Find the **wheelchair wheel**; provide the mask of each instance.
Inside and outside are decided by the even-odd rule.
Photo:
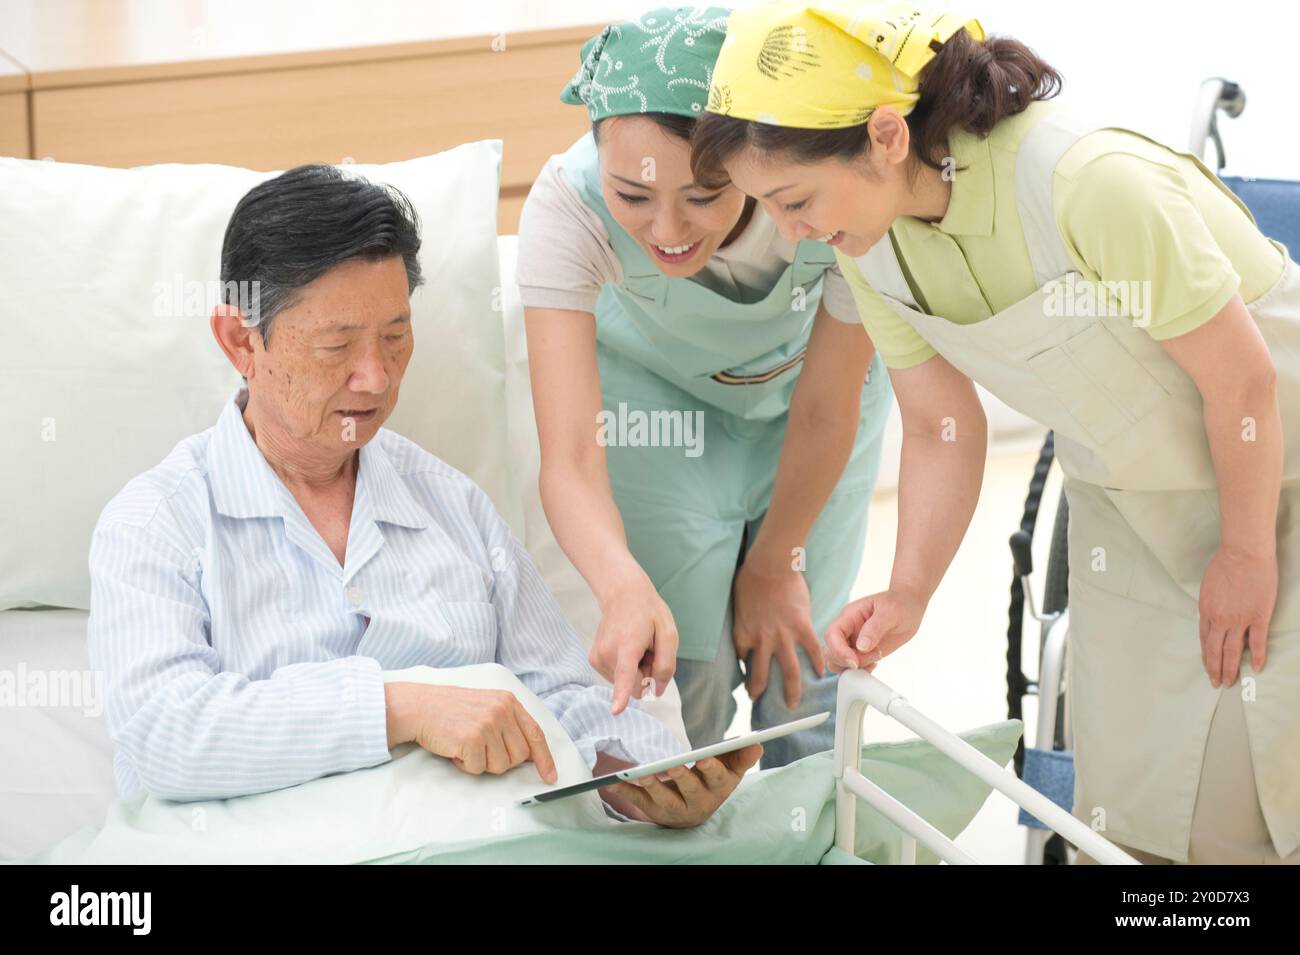
[[[1064,491],[1062,491],[1056,512],[1049,553],[1043,602],[1043,613],[1050,613],[1065,609],[1068,604],[1068,580],[1069,570],[1068,547],[1068,520],[1069,512],[1068,501]]]
[[[1049,553],[1043,602],[1043,613],[1052,613],[1064,610],[1068,605],[1068,585],[1069,569],[1068,546],[1068,503],[1063,490],[1059,500],[1054,523]],[[1069,865],[1067,844],[1061,835],[1053,833],[1044,846],[1044,865]],[[1058,698],[1054,742],[1054,749],[1065,749],[1065,693]]]
[[[1063,611],[1068,605],[1069,558],[1068,553],[1068,526],[1069,510],[1066,495],[1062,490],[1055,517],[1050,547],[1043,600],[1043,613],[1048,614]],[[1065,749],[1065,693],[1058,698],[1058,708],[1055,726],[1054,748]],[[1040,653],[1043,646],[1040,641]]]

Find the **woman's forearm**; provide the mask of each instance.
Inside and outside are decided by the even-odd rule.
[[[564,310],[525,308],[531,383],[541,456],[539,488],[544,511],[558,543],[592,589],[604,611],[612,594],[629,582],[643,582],[648,579],[628,550],[625,530],[611,488],[605,455],[597,442],[597,423],[602,401],[596,346],[595,317],[589,313]]]
[[[905,430],[902,447],[898,499],[898,527],[890,590],[909,590],[928,602],[941,581],[966,532],[980,495],[987,447],[987,424],[981,410],[976,414],[953,420],[950,432],[943,424],[933,430]]]
[[[804,547],[811,530],[851,458],[858,433],[863,385],[874,355],[874,346],[860,324],[840,322],[819,304],[805,355],[804,366],[792,393],[772,495],[762,524],[745,560],[754,568],[770,574],[792,571],[795,549]]]
[[[1217,481],[1221,521],[1221,546],[1227,549],[1256,556],[1272,556],[1276,551],[1276,524],[1280,490],[1283,454],[1281,420],[1275,386],[1272,377],[1253,378],[1234,389],[1224,389],[1204,397],[1203,417]]]
[[[618,590],[631,583],[645,581],[646,575],[628,548],[626,534],[603,463],[598,467],[549,463],[543,458],[539,486],[544,510],[557,542],[584,578],[603,608]]]
[[[1276,387],[1277,372],[1267,345],[1240,295],[1236,295],[1214,316],[1190,332],[1159,342],[1194,382],[1203,401],[1203,420],[1217,482],[1220,509],[1221,547],[1245,554],[1270,557],[1276,551],[1276,523],[1282,467],[1283,439]]]
[[[812,527],[839,480],[851,456],[856,439],[860,414],[856,400],[847,413],[822,417],[792,407],[782,445],[768,511],[746,559],[762,566],[768,573],[791,569],[796,548],[804,547]]]

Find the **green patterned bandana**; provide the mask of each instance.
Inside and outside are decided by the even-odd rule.
[[[665,7],[647,12],[636,19],[610,25],[583,45],[581,52],[582,65],[561,94],[562,102],[586,105],[592,123],[610,116],[653,112],[698,117],[705,109],[714,64],[726,34],[729,9],[718,7]]]

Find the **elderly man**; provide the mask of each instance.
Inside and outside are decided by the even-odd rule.
[[[541,729],[509,692],[383,681],[382,670],[423,665],[445,668],[495,661],[507,667],[549,707],[597,773],[668,755],[685,747],[655,719],[633,706],[613,716],[611,702],[533,564],[483,492],[464,475],[382,425],[393,410],[414,343],[409,296],[421,280],[417,218],[404,195],[326,166],[303,166],[258,185],[239,202],[226,229],[221,277],[226,289],[256,282],[256,315],[229,301],[215,309],[210,323],[217,343],[246,381],[211,429],[183,440],[162,463],[128,483],[102,512],[91,546],[92,602],[88,636],[92,666],[106,674],[108,721],[118,788],[182,800],[228,797],[274,789],[387,761],[391,747],[410,740],[470,773],[502,773],[530,759],[544,782],[555,782],[555,768]],[[707,819],[758,757],[758,746],[637,786],[624,784],[602,791],[607,804],[631,817],[678,827]]]

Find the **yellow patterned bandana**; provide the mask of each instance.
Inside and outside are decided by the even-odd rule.
[[[825,0],[815,3],[774,0],[753,8],[733,11],[728,21],[728,33],[715,66],[706,110],[714,113],[795,128],[843,128],[863,123],[877,105],[894,105],[905,116],[918,100],[918,76],[948,38],[964,27],[976,41],[985,39],[980,22],[963,16],[926,10],[912,4],[863,0]]]

